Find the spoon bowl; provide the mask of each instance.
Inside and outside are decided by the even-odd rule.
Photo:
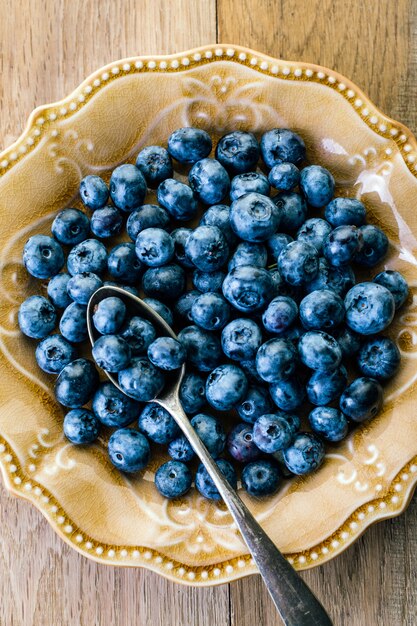
[[[242,536],[248,547],[285,626],[332,626],[331,620],[318,600],[257,522],[237,493],[221,472],[214,460],[192,426],[182,407],[179,397],[179,389],[185,370],[184,364],[177,372],[173,372],[162,393],[152,400],[167,410],[182,430],[213,481],[230,512]],[[92,295],[87,306],[87,322],[89,338],[93,346],[99,335],[93,324],[93,314],[99,302],[108,297],[119,297],[125,303],[128,315],[139,315],[153,323],[159,333],[176,339],[176,335],[163,318],[138,297],[119,287],[103,286]],[[124,394],[116,379],[110,372],[105,372],[110,381]]]
[[[169,336],[176,340],[177,337],[173,330],[159,314],[141,299],[125,289],[114,286],[103,286],[96,290],[92,295],[87,306],[87,325],[89,338],[92,346],[100,336],[100,334],[95,327],[93,321],[93,316],[97,306],[103,300],[109,297],[118,297],[123,301],[126,307],[127,319],[138,315],[144,319],[152,323],[156,330],[158,336]],[[178,393],[185,371],[185,364],[180,369],[173,371],[165,372],[166,382],[163,392],[158,399],[162,400],[167,396],[171,396]],[[119,385],[117,376],[105,370],[103,370],[111,382],[124,394],[128,395]]]

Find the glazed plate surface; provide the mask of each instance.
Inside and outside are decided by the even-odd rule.
[[[274,541],[299,570],[325,562],[344,550],[374,521],[397,515],[406,508],[417,480],[417,332],[417,222],[415,205],[417,196],[417,142],[407,128],[383,115],[353,83],[332,71],[310,64],[280,61],[237,46],[221,45],[201,48],[171,56],[133,58],[113,63],[92,75],[64,101],[35,109],[21,138],[0,155],[0,464],[7,489],[33,502],[63,539],[87,557],[109,564],[146,567],[179,582],[198,585],[220,584],[257,571],[225,508],[201,498],[195,490],[180,500],[168,501],[159,496],[152,482],[158,459],[139,477],[123,476],[107,461],[104,438],[95,446],[83,449],[71,446],[62,436],[63,411],[54,399],[52,378],[38,370],[34,356],[34,343],[19,333],[16,314],[23,298],[40,291],[37,281],[29,279],[21,263],[21,250],[29,235],[48,231],[55,213],[68,205],[81,206],[77,195],[80,178],[91,172],[107,177],[116,164],[133,159],[144,145],[163,143],[175,128],[192,124],[208,130],[215,139],[231,129],[251,130],[257,134],[276,126],[290,127],[305,138],[309,160],[329,168],[337,182],[337,195],[352,195],[364,200],[372,223],[380,225],[390,237],[390,253],[383,267],[400,270],[409,281],[411,295],[388,332],[399,344],[404,361],[400,374],[387,386],[384,410],[374,421],[357,428],[343,444],[329,449],[325,464],[317,474],[287,482],[276,496],[261,501],[242,496]]]

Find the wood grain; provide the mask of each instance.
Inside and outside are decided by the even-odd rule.
[[[60,99],[94,69],[117,58],[142,53],[166,53],[216,41],[246,45],[283,58],[305,60],[327,65],[353,78],[385,112],[417,130],[417,4],[412,0],[376,0],[367,3],[360,0],[249,0],[212,0],[117,0],[71,0],[18,0],[0,3],[0,146],[6,146],[19,135],[30,112],[36,105]],[[212,589],[181,588],[145,571],[101,566],[82,557],[60,541],[37,511],[29,504],[14,498],[0,489],[0,626],[209,626],[277,626],[281,623],[258,576]],[[321,568],[303,574],[306,579],[331,612],[336,626],[415,626],[417,607],[417,503],[415,499],[405,515],[372,528],[346,553]]]

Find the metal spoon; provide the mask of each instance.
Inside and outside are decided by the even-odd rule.
[[[332,626],[332,622],[319,601],[260,526],[236,492],[223,475],[192,426],[180,403],[179,390],[186,366],[182,366],[180,370],[172,373],[172,377],[161,394],[153,400],[169,412],[178,424],[207,470],[228,508],[249,549],[283,622],[287,626]],[[94,326],[92,318],[95,308],[100,301],[111,296],[124,300],[129,316],[138,315],[152,322],[159,334],[176,338],[175,334],[169,325],[150,307],[139,298],[122,288],[105,286],[98,289],[90,298],[87,309],[87,323],[90,340],[93,346],[99,335]],[[116,377],[106,371],[109,380],[122,392]]]

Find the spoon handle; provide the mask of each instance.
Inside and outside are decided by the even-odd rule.
[[[220,471],[217,465],[196,433],[176,396],[172,394],[164,398],[160,398],[155,400],[172,415],[189,441],[205,467],[230,511],[239,530],[248,547],[285,626],[332,626],[332,622],[319,601],[264,531],[247,508],[239,496]]]

